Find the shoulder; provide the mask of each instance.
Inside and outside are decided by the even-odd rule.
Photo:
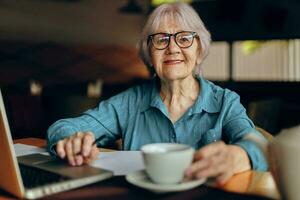
[[[231,90],[226,88],[222,88],[221,86],[217,85],[210,81],[203,78],[202,77],[201,82],[202,86],[206,88],[204,88],[208,93],[212,94],[210,96],[216,100],[220,102],[229,101],[229,102],[235,100],[235,99],[239,99],[240,97],[237,93]]]

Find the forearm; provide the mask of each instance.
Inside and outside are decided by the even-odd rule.
[[[49,127],[48,131],[47,132],[47,136],[48,142],[53,143],[55,143],[62,139],[71,135],[77,132],[85,132],[89,131],[94,133],[96,137],[100,136],[96,134],[103,132],[102,129],[101,123],[94,117],[97,113],[95,115],[95,111],[90,111],[89,113],[85,113],[80,116],[75,118],[71,118],[63,119],[57,121]]]
[[[249,170],[251,169],[251,164],[247,153],[244,149],[239,146],[235,145],[228,145],[229,151],[229,155],[232,157],[233,163],[234,168],[233,171],[234,174]]]
[[[56,155],[56,153],[54,149],[54,147],[58,141],[73,134],[77,132],[77,128],[71,124],[66,120],[59,120],[49,127],[48,131],[47,132],[47,138],[48,150],[52,155]]]

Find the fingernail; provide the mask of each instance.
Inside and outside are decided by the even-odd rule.
[[[192,172],[191,169],[187,169],[185,172],[186,176],[191,176]]]
[[[63,158],[63,154],[62,153],[58,153],[58,156],[61,158]]]
[[[87,151],[84,151],[83,154],[84,157],[87,157],[88,155]]]

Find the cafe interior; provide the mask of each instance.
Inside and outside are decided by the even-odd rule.
[[[49,125],[58,119],[75,116],[92,107],[96,106],[102,99],[106,99],[134,85],[150,80],[150,75],[138,55],[136,45],[144,22],[151,10],[164,1],[152,0],[116,0],[112,1],[98,0],[44,0],[40,1],[30,0],[17,1],[13,0],[1,0],[0,6],[0,85],[5,99],[7,111],[13,131],[13,138],[32,137],[44,138]],[[299,96],[300,82],[300,45],[299,2],[295,0],[258,1],[246,0],[189,0],[188,2],[194,7],[201,17],[212,36],[212,42],[209,55],[203,64],[203,76],[214,83],[237,92],[241,97],[241,101],[255,125],[264,129],[273,135],[278,134],[282,129],[296,126],[300,121],[299,113],[300,109]]]
[[[136,84],[148,81],[152,78],[137,53],[136,46],[144,22],[151,10],[164,1],[154,0],[115,0],[111,1],[99,0],[25,0],[19,1],[1,0],[0,8],[0,81],[14,138],[31,137],[44,138],[49,125],[58,119],[76,116],[89,108],[95,107],[102,99],[106,99]],[[273,135],[277,135],[282,129],[296,126],[300,121],[299,85],[300,77],[300,34],[299,13],[300,3],[296,0],[257,1],[247,0],[190,0],[188,1],[198,12],[213,37],[209,55],[203,63],[203,76],[214,83],[237,92],[241,97],[241,101],[255,125],[264,129]]]
[[[0,86],[4,99],[13,139],[28,138],[45,138],[48,127],[58,119],[78,116],[87,109],[97,106],[99,102],[127,89],[134,85],[150,81],[151,77],[146,67],[139,57],[136,47],[144,23],[151,11],[161,3],[174,2],[173,0],[14,0],[0,0]],[[222,87],[235,91],[240,95],[241,101],[255,125],[275,137],[283,130],[300,124],[300,11],[300,0],[184,0],[198,12],[212,36],[210,51],[202,66],[202,76]],[[222,199],[218,194],[224,192],[216,191],[215,196],[210,193],[210,199]],[[242,196],[229,196],[229,199],[249,199]],[[186,193],[174,199],[186,198]],[[279,198],[277,193],[270,198]],[[114,143],[109,148],[117,148]],[[75,198],[76,191],[70,198]]]

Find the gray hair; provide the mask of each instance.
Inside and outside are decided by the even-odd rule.
[[[206,56],[207,56],[210,44],[211,38],[209,31],[206,28],[204,24],[199,16],[195,10],[189,5],[185,3],[181,3],[177,2],[178,3],[163,4],[156,8],[151,14],[146,22],[141,35],[140,40],[137,45],[138,50],[141,58],[147,67],[152,76],[154,75],[154,71],[149,52],[149,48],[147,42],[148,36],[156,32],[162,20],[166,20],[170,17],[176,20],[180,25],[188,30],[194,31],[198,34],[200,42],[200,46],[201,50],[199,56],[201,59],[201,63],[196,63],[198,64],[194,67],[193,74],[196,75],[201,75],[201,64]]]

